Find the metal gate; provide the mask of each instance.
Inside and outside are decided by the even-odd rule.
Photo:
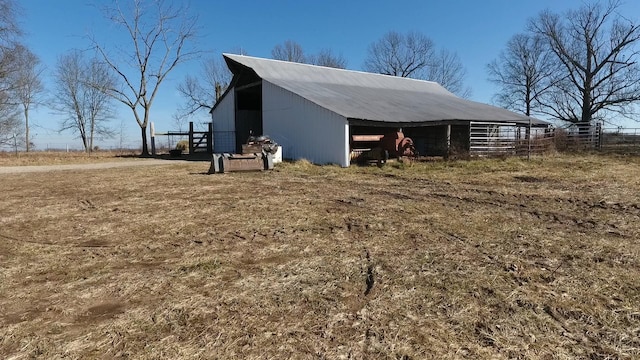
[[[508,123],[472,122],[471,121],[469,129],[469,150],[471,155],[489,155],[512,154],[516,154],[516,144],[520,134],[517,124]]]

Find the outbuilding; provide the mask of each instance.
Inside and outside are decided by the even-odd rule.
[[[532,129],[545,129],[550,125],[541,120],[525,116],[497,107],[460,98],[434,82],[238,55],[222,54],[233,75],[232,82],[212,110],[214,153],[237,153],[249,136],[266,134],[282,146],[284,159],[305,159],[318,164],[332,163],[345,167],[350,165],[355,136],[360,135],[389,133],[400,129],[414,140],[415,146],[420,155],[445,155],[455,151],[481,153],[491,148],[510,147],[503,139],[515,139],[531,135]]]

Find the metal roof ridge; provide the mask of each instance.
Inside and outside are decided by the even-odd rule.
[[[403,77],[385,74],[369,72],[362,70],[358,70],[338,68],[317,65],[305,63],[294,62],[283,60],[264,58],[245,55],[226,53],[222,53],[223,56],[229,57],[235,61],[234,57],[241,57],[254,60],[261,61],[282,63],[284,65],[303,66],[328,70],[329,71],[339,71],[360,74],[367,76],[375,76],[402,81],[413,81],[421,83],[430,83],[443,87],[440,83],[430,80],[417,79],[408,77]],[[243,64],[244,65],[250,67],[249,65]],[[457,95],[451,93],[455,96]]]

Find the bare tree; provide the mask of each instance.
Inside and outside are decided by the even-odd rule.
[[[12,146],[17,151],[18,147],[24,142],[22,138],[23,132],[22,123],[18,115],[19,114],[13,96],[13,92],[15,85],[11,78],[17,69],[16,53],[14,51],[18,45],[18,38],[22,33],[17,21],[19,10],[17,3],[11,0],[0,0],[0,146]]]
[[[16,106],[11,104],[5,93],[0,92],[0,148],[7,146],[13,148],[17,153],[18,147],[23,145],[24,138],[23,135],[24,128],[19,116],[19,112]]]
[[[131,0],[131,6],[123,8],[118,1],[114,7],[106,9],[107,18],[127,32],[130,41],[129,48],[116,53],[109,53],[105,47],[94,41],[99,52],[107,63],[117,74],[122,82],[122,86],[112,88],[109,93],[116,99],[130,108],[141,130],[143,156],[149,156],[147,133],[151,109],[159,89],[168,74],[180,64],[195,57],[199,52],[190,48],[191,42],[195,40],[197,17],[190,16],[187,8],[175,7],[160,0]]]
[[[44,87],[41,80],[43,70],[39,58],[28,49],[22,45],[16,45],[13,51],[16,64],[15,71],[13,71],[9,77],[13,85],[11,89],[12,96],[15,102],[21,107],[24,118],[25,132],[24,130],[25,142],[25,150],[29,153],[30,147],[30,141],[29,112],[32,107],[37,106],[39,98],[44,91]]]
[[[347,64],[346,60],[342,54],[335,55],[330,48],[326,48],[321,50],[318,54],[314,55],[310,55],[307,59],[308,63],[319,66],[330,67],[334,68],[345,69]]]
[[[0,146],[10,144],[10,139],[12,139],[17,131],[16,128],[19,123],[21,128],[22,126],[17,115],[17,108],[14,101],[11,97],[11,93],[13,89],[13,85],[10,80],[10,76],[14,70],[14,63],[12,54],[6,46],[3,43],[0,47]]]
[[[456,52],[451,52],[445,49],[441,49],[434,57],[432,64],[428,68],[425,80],[435,81],[453,93],[464,98],[467,98],[471,96],[471,89],[463,83],[466,76],[466,70],[462,64],[459,57]]]
[[[20,10],[16,2],[12,0],[0,0],[0,44],[4,47],[8,43],[13,42],[17,36],[19,36],[22,32],[19,26],[17,19]]]
[[[202,62],[200,71],[196,76],[189,75],[178,85],[177,90],[185,100],[185,104],[180,107],[174,117],[179,118],[183,118],[188,117],[202,110],[207,112],[211,110],[215,104],[220,98],[228,86],[231,80],[231,73],[223,62],[210,58]]]
[[[433,41],[423,34],[416,32],[410,32],[405,35],[392,31],[387,33],[380,39],[369,46],[367,57],[363,65],[366,71],[395,76],[434,81],[438,82],[450,91],[467,98],[472,90],[464,85],[464,79],[466,75],[466,71],[457,54],[443,49],[437,53]]]
[[[15,69],[15,57],[13,51],[17,42],[17,38],[21,33],[16,19],[18,10],[15,2],[11,0],[0,0],[0,96],[3,96],[3,101],[8,102],[9,96],[4,92],[8,91],[10,85],[9,76]]]
[[[424,35],[416,32],[410,32],[406,35],[392,31],[387,33],[379,40],[370,45],[368,49],[368,55],[363,66],[366,71],[395,76],[417,78],[424,78],[424,70],[433,63],[434,53],[435,46],[431,39]]]
[[[497,104],[511,110],[523,113],[527,116],[531,116],[533,112],[542,113],[541,104],[542,98],[550,92],[553,87],[557,85],[562,72],[555,56],[550,50],[544,38],[534,34],[516,34],[508,42],[505,50],[501,52],[498,58],[487,65],[489,80],[499,86],[499,91],[494,98]]]
[[[633,104],[640,99],[640,69],[637,64],[639,59],[637,46],[640,39],[640,25],[618,14],[621,1],[610,1],[605,4],[597,2],[583,6],[562,16],[546,10],[528,24],[531,30],[545,39],[562,65],[563,72],[566,76],[550,94],[546,96],[542,105],[546,113],[559,119],[573,123],[589,124],[595,119],[605,119],[608,113],[627,115],[632,111]]]
[[[272,50],[272,58],[278,60],[293,62],[304,63],[321,66],[345,69],[347,61],[341,54],[335,55],[331,49],[327,48],[320,50],[318,54],[306,55],[301,45],[293,40],[286,40],[282,45],[280,44],[276,45]]]
[[[61,123],[61,131],[70,130],[78,134],[82,141],[85,151],[90,152],[94,149],[94,140],[98,137],[110,137],[114,133],[105,125],[112,117],[112,99],[107,92],[114,87],[116,80],[109,66],[95,58],[86,61],[80,51],[72,51],[59,58],[54,75],[56,89],[52,107],[60,113],[66,115],[66,119]]]
[[[294,41],[290,40],[286,40],[282,45],[279,44],[274,47],[271,52],[273,59],[292,62],[305,63],[306,59],[304,52],[300,44]]]

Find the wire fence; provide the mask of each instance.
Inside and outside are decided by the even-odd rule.
[[[596,150],[610,152],[625,152],[640,153],[640,128],[609,127],[605,127],[600,124],[573,124],[567,127],[559,129],[555,129],[554,136],[557,150],[562,151]]]
[[[497,156],[508,155],[527,156],[533,154],[540,154],[550,150],[553,146],[553,132],[549,129],[545,127],[533,127],[517,124],[491,123],[481,122],[471,122],[469,130],[469,154],[476,156]]]
[[[539,155],[549,151],[571,152],[594,151],[640,154],[640,128],[604,127],[600,123],[590,124],[575,123],[565,127],[551,128],[536,128],[520,125],[493,123],[470,123],[469,151],[470,155],[485,156],[514,155],[521,156]]]
[[[602,132],[602,138],[600,142],[600,150],[608,151],[640,153],[640,128],[605,128]]]
[[[32,144],[31,151],[62,152],[79,152],[86,151],[80,141],[71,141],[69,142],[45,142]],[[94,151],[141,151],[141,141],[128,141],[124,142],[114,142],[110,143],[100,142],[94,146]],[[189,136],[179,137],[174,137],[158,136],[156,142],[156,148],[160,151],[167,152],[171,149],[175,148],[177,143],[181,140],[187,140]],[[0,144],[0,152],[12,152],[17,149],[13,144]],[[18,144],[17,151],[23,152],[25,148],[23,144]]]
[[[598,123],[592,124],[573,124],[568,126],[551,128],[541,127],[533,127],[517,124],[491,123],[484,123],[472,122],[469,127],[469,140],[466,152],[473,156],[524,156],[539,155],[552,151],[567,152],[598,151],[640,155],[640,128],[610,127],[605,127]],[[38,145],[32,150],[41,151],[75,152],[84,150],[79,142],[61,143],[50,142]],[[115,151],[141,151],[141,143],[136,141],[127,141],[108,144],[101,144],[94,150]],[[233,132],[222,134],[214,131],[214,143],[217,150],[224,148],[226,152],[234,152],[231,148],[227,149],[233,142]],[[175,147],[177,141],[187,139],[158,136],[156,142],[156,147],[159,152],[167,152]],[[14,147],[5,144],[0,146],[0,152],[15,151]],[[19,146],[17,151],[23,151],[23,147]]]
[[[52,142],[50,143],[45,143],[35,147],[34,150],[37,151],[62,152],[69,152],[84,151],[82,144],[74,142],[65,143],[65,142],[56,143]],[[139,141],[137,142],[132,142],[108,144],[99,144],[93,147],[95,151],[104,150],[114,151],[125,150],[141,150],[141,145]]]

